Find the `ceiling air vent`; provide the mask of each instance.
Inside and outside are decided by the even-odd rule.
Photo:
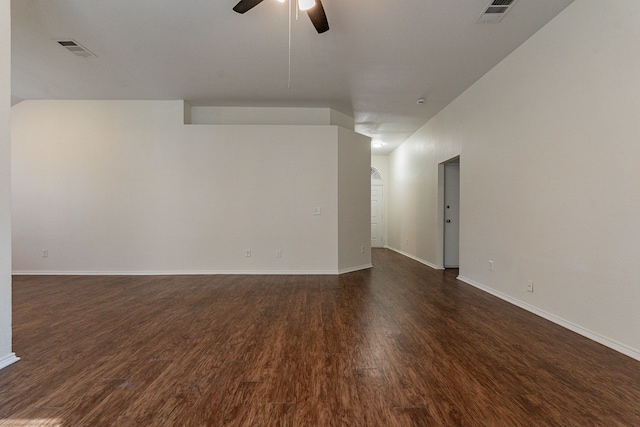
[[[67,40],[57,40],[57,43],[65,48],[74,54],[74,55],[86,58],[89,57],[98,57],[94,53],[90,51],[86,48],[78,43],[74,40],[69,39]]]
[[[503,17],[513,6],[516,0],[492,0],[484,9],[483,13],[479,17],[476,22],[481,23],[495,23],[500,21]]]

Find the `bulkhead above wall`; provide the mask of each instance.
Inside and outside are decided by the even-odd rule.
[[[339,126],[354,131],[354,119],[345,114],[329,108],[302,108],[280,107],[250,107],[206,106],[191,106],[185,102],[185,124],[202,125],[328,125]]]

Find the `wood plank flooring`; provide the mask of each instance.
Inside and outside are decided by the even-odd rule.
[[[23,360],[0,371],[0,426],[557,426],[640,426],[640,363],[455,280],[456,271],[436,271],[388,250],[373,250],[374,269],[337,276],[125,276],[14,277],[14,350]]]

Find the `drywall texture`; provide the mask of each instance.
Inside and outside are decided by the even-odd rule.
[[[13,107],[12,127],[14,220],[13,269],[17,272],[56,272],[191,273],[195,272],[294,273],[337,273],[339,269],[338,224],[338,164],[339,128],[335,126],[183,125],[183,103],[179,101],[25,101]],[[363,210],[369,206],[354,203],[347,207],[366,224],[369,220]],[[358,250],[357,265],[371,264]],[[363,160],[347,158],[342,160],[358,164]],[[360,191],[369,192],[367,182]]]
[[[10,119],[11,112],[10,108],[11,98],[10,56],[10,2],[4,0],[0,5],[0,368],[15,361],[15,356],[12,352],[11,278],[11,186]]]
[[[392,215],[389,235],[390,245],[436,264],[437,169],[438,163],[461,152],[460,275],[466,280],[547,315],[636,358],[640,357],[640,284],[640,249],[640,166],[640,119],[640,55],[640,2],[633,0],[598,1],[577,0],[457,99],[391,155],[392,183]],[[525,291],[528,280],[534,281],[534,293]],[[489,260],[494,261],[494,271],[489,271]]]

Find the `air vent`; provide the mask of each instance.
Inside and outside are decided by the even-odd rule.
[[[492,0],[484,9],[483,13],[479,17],[476,22],[481,23],[495,23],[500,21],[504,16],[513,6],[516,0]]]
[[[507,12],[508,7],[488,7],[485,11],[484,13],[487,14],[495,14],[500,13],[502,14]]]
[[[74,54],[74,55],[86,58],[89,57],[98,57],[94,53],[90,51],[86,48],[78,43],[74,40],[69,39],[67,40],[57,40],[57,43],[66,49]]]

